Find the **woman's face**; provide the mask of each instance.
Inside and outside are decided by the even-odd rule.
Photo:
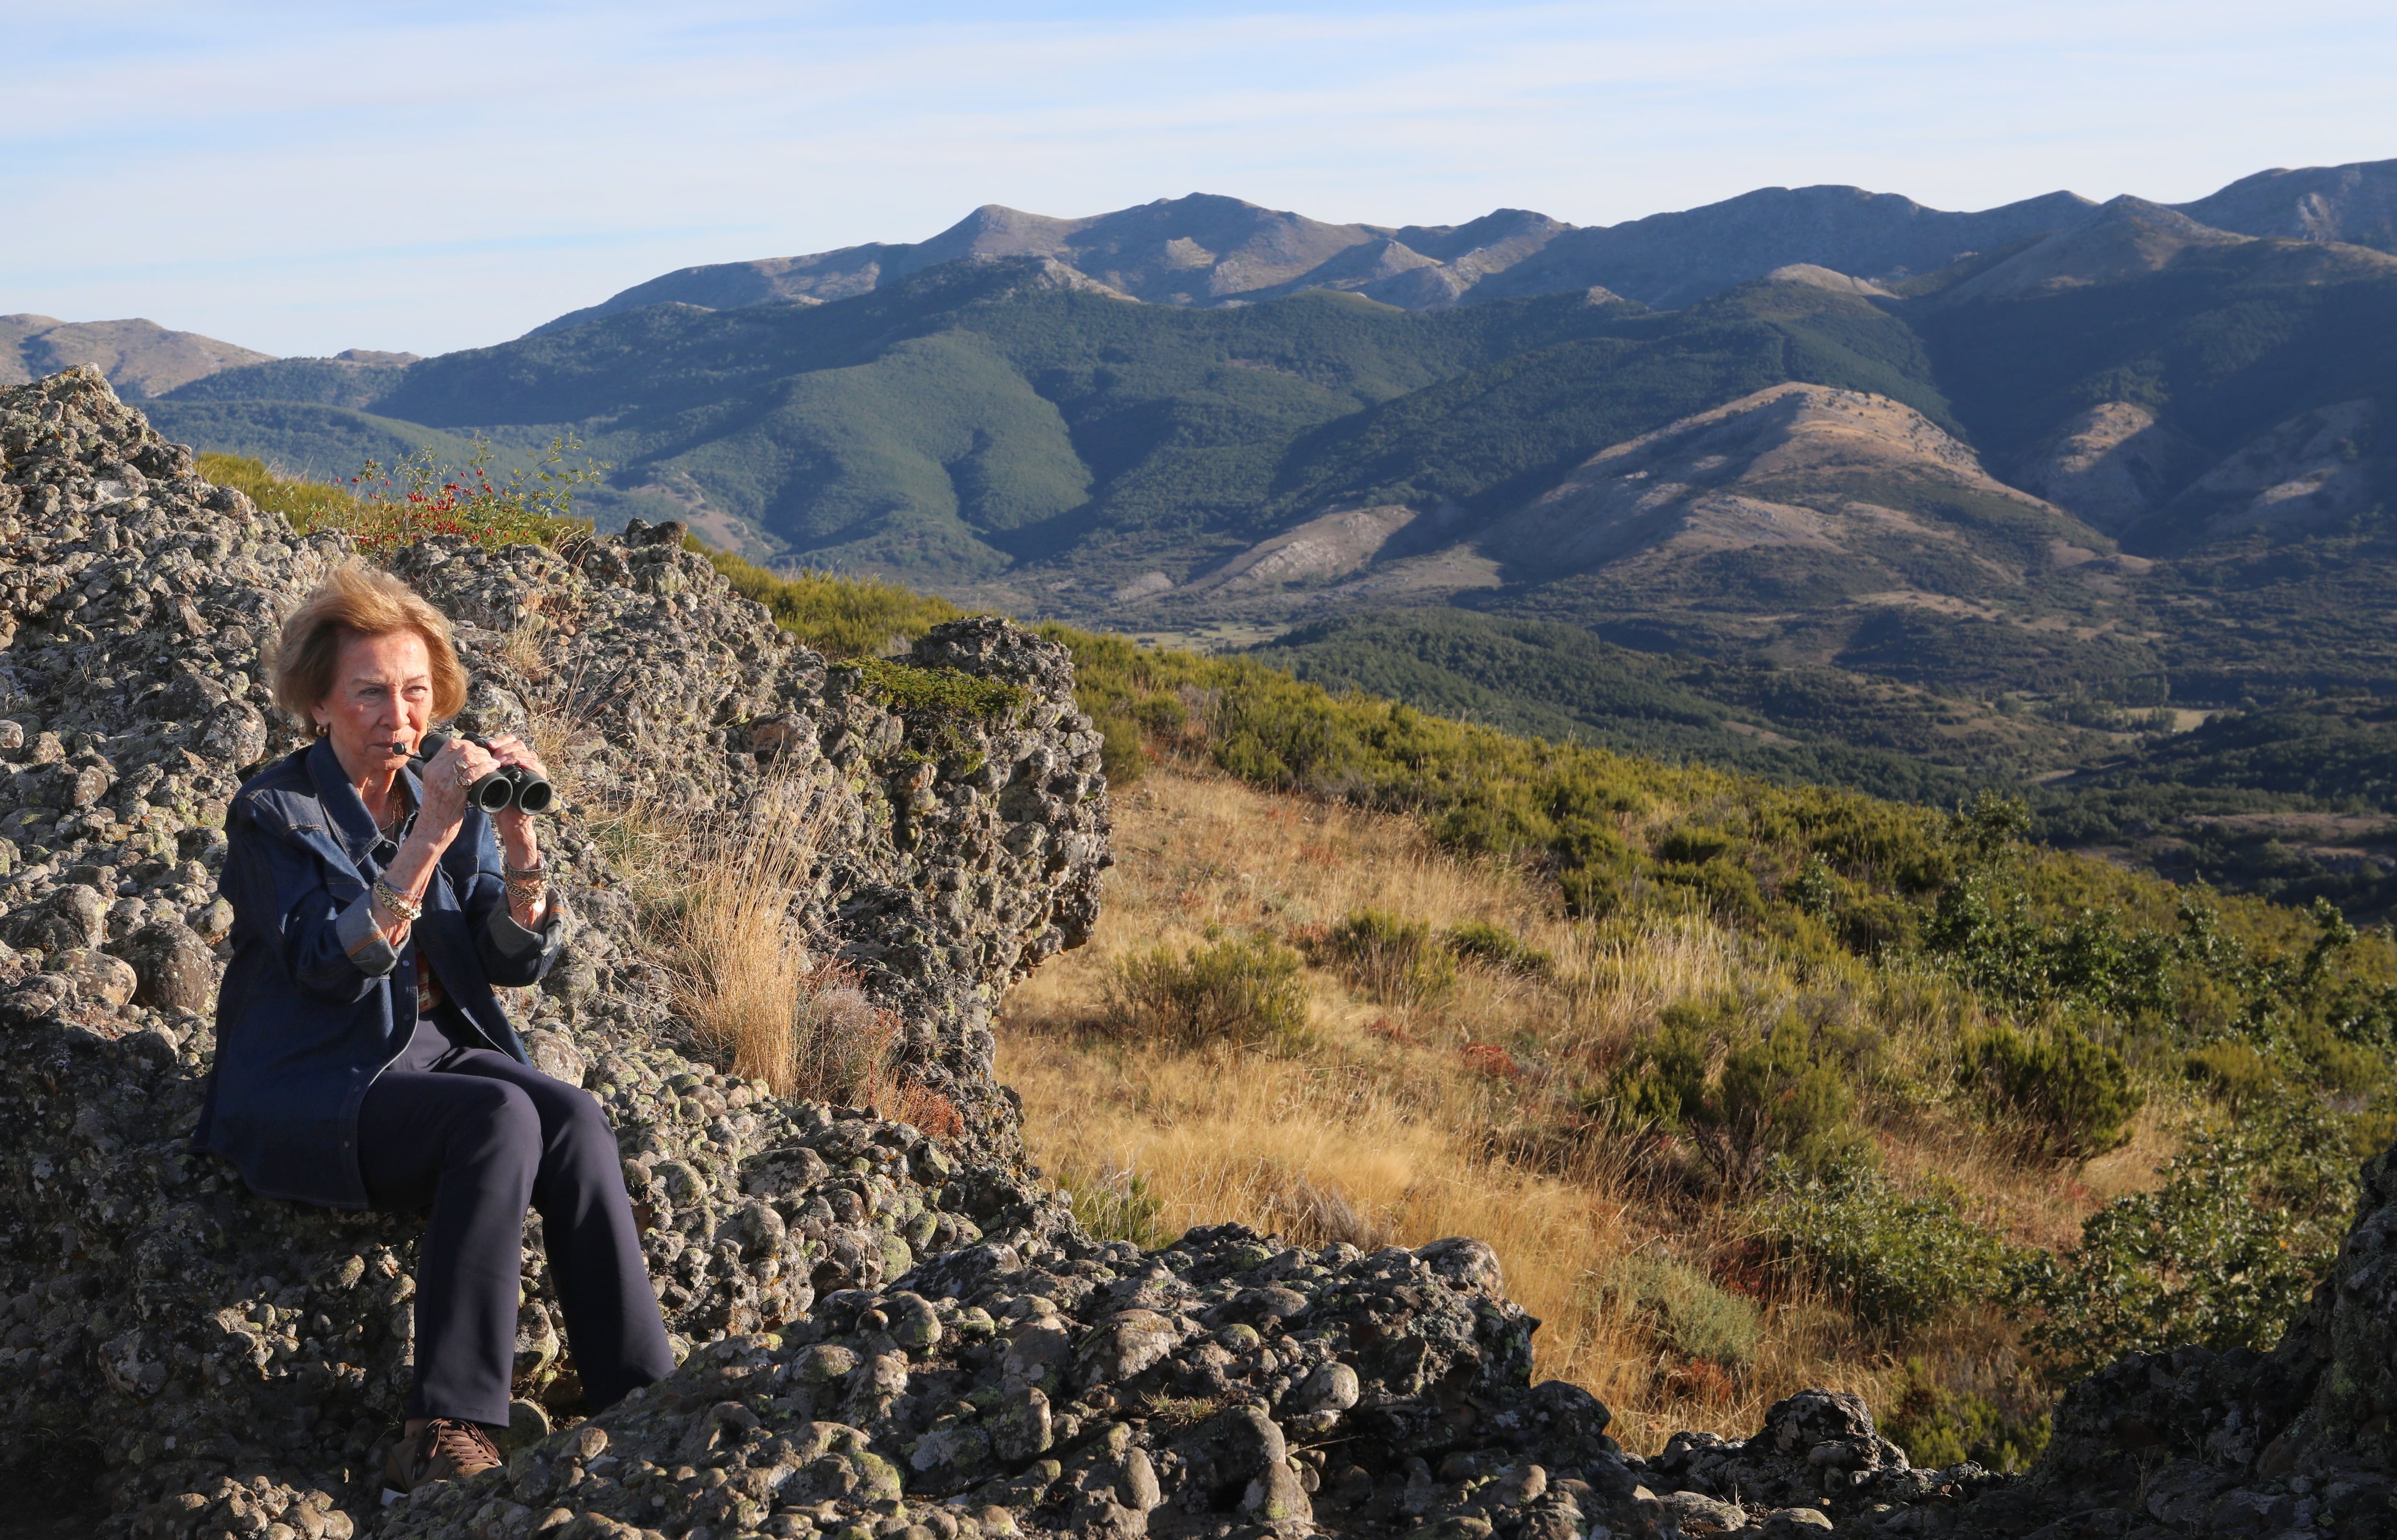
[[[326,727],[330,744],[352,779],[389,775],[406,763],[430,722],[435,694],[428,650],[422,637],[410,629],[377,636],[344,635],[337,658],[332,689],[315,707],[315,720]]]

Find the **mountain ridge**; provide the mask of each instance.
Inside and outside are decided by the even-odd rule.
[[[1458,226],[1335,224],[1218,194],[1195,194],[1091,216],[1060,219],[987,204],[922,243],[867,243],[813,254],[693,266],[661,275],[534,328],[536,335],[647,304],[676,301],[724,308],[779,301],[819,302],[853,296],[940,262],[978,256],[1039,256],[1060,261],[1135,299],[1185,305],[1251,302],[1311,288],[1339,288],[1413,310],[1597,286],[1657,308],[1685,303],[1790,265],[1805,264],[1864,279],[1884,279],[1943,268],[1962,256],[2065,228],[2101,205],[2063,191],[1973,212],[1935,209],[1905,196],[1837,183],[1761,188],[1713,204],[1600,226],[1580,227],[1534,211],[1504,208]],[[2255,173],[2188,205],[2152,205],[2230,234],[2397,248],[2397,160]]]

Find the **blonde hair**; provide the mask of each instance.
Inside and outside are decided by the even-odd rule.
[[[460,713],[465,703],[468,678],[456,652],[448,619],[400,580],[352,559],[339,568],[285,621],[274,653],[273,701],[304,726],[314,726],[314,707],[331,692],[341,640],[346,636],[374,637],[411,630],[423,640],[430,662],[434,696],[433,720],[445,721]]]

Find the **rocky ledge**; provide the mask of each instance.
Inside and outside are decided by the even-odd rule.
[[[106,1493],[108,1536],[824,1536],[844,1540],[1033,1534],[1541,1540],[1849,1530],[1895,1535],[2390,1534],[2390,1416],[2397,1412],[2397,1170],[2376,1161],[2355,1234],[2309,1314],[2272,1355],[2181,1353],[2124,1360],[2071,1392],[2049,1455],[2028,1479],[1912,1468],[1855,1398],[1814,1389],[1779,1402],[1747,1440],[1688,1432],[1642,1460],[1606,1437],[1607,1409],[1571,1385],[1531,1383],[1533,1320],[1506,1299],[1495,1255],[1469,1239],[1380,1252],[1293,1249],[1234,1226],[1198,1229],[1161,1252],[1092,1239],[1023,1161],[1011,1102],[991,1075],[990,1013],[1010,982],[1089,931],[1106,860],[1106,793],[1064,653],[999,621],[940,627],[901,666],[834,667],[782,635],[663,526],[558,551],[427,542],[393,563],[455,618],[476,681],[469,725],[544,729],[562,745],[570,800],[549,842],[581,926],[566,965],[516,1006],[538,1060],[609,1105],[682,1367],[604,1414],[584,1419],[534,1222],[529,1225],[511,1456],[503,1469],[383,1507],[375,1477],[410,1362],[411,1224],[252,1200],[227,1169],[183,1148],[209,1057],[223,805],[245,771],[293,742],[267,715],[257,649],[287,608],[348,550],[205,483],[88,369],[0,392],[0,1464],[16,1481],[65,1471]],[[645,937],[608,818],[628,797],[693,826],[737,818],[768,782],[807,787],[820,840],[790,921],[843,967],[844,1009],[897,1027],[897,1063],[916,1119],[771,1096],[701,1050]]]

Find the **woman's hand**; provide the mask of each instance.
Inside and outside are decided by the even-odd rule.
[[[445,850],[462,828],[469,788],[495,767],[496,761],[488,751],[461,736],[453,736],[440,753],[425,766],[422,778],[423,797],[408,843],[427,842],[435,857]]]
[[[500,838],[504,865],[515,872],[537,871],[542,864],[532,816],[513,806],[497,813],[494,820]],[[509,882],[508,900],[511,917],[528,930],[538,929],[549,915],[550,904],[545,884]],[[490,739],[489,748],[496,763],[517,767],[530,775],[547,780],[546,770],[529,746],[512,734]]]
[[[462,830],[469,788],[500,762],[487,750],[457,735],[425,767],[422,776],[422,799],[410,832],[384,875],[384,881],[412,902],[422,902],[436,863]],[[386,938],[396,945],[408,929],[407,920],[378,901],[377,916]]]
[[[533,817],[512,806],[494,816],[507,865],[527,870],[538,864],[540,858]],[[489,753],[495,765],[512,765],[541,780],[549,779],[546,770],[529,746],[514,735],[503,735],[489,740]]]

